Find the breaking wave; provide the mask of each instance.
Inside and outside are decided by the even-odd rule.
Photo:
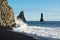
[[[13,28],[13,31],[18,32],[23,32],[27,34],[36,38],[39,38],[40,36],[47,37],[56,38],[60,39],[60,28],[54,28],[46,27],[34,26],[30,26],[25,23],[21,20],[16,20],[16,25],[17,23],[16,27]]]

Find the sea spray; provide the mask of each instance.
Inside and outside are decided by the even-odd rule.
[[[21,20],[16,20],[16,24],[21,25],[19,27],[15,27],[14,26],[13,31],[18,32],[23,32],[28,34],[29,35],[37,38],[38,37],[39,38],[41,36],[45,37],[56,38],[60,39],[60,28],[55,28],[43,27],[37,26],[39,27],[35,26],[30,26],[25,23]]]

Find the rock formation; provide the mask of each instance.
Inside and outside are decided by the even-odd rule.
[[[22,10],[19,15],[18,14],[17,19],[20,19],[24,21],[22,22],[26,22],[26,20],[24,16],[24,12]]]
[[[8,4],[7,0],[0,0],[0,28],[1,26],[5,28],[9,26],[11,28],[15,23],[14,17],[14,13],[12,9]]]
[[[45,21],[43,19],[43,13],[41,13],[41,17],[40,22],[41,22]]]

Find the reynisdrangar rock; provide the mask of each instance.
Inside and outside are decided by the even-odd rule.
[[[7,0],[0,0],[0,26],[4,27],[8,27],[7,26],[11,28],[11,26],[12,28],[15,23],[14,17],[14,13],[12,9],[8,4]]]
[[[23,22],[27,22],[26,21],[24,14],[24,11],[21,11],[19,15],[18,14],[17,19],[21,19]]]
[[[40,22],[43,22],[44,21],[43,17],[43,13],[41,13],[41,17]]]

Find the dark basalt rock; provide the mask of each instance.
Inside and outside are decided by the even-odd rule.
[[[43,15],[43,13],[41,13],[41,17],[40,22],[44,22]]]
[[[24,12],[22,10],[19,15],[18,14],[17,19],[20,19],[24,22],[26,22],[26,20],[24,16]]]
[[[14,13],[12,9],[8,4],[7,0],[0,0],[0,27],[4,28],[8,27],[12,28],[14,26],[11,26],[15,24],[14,16]]]

